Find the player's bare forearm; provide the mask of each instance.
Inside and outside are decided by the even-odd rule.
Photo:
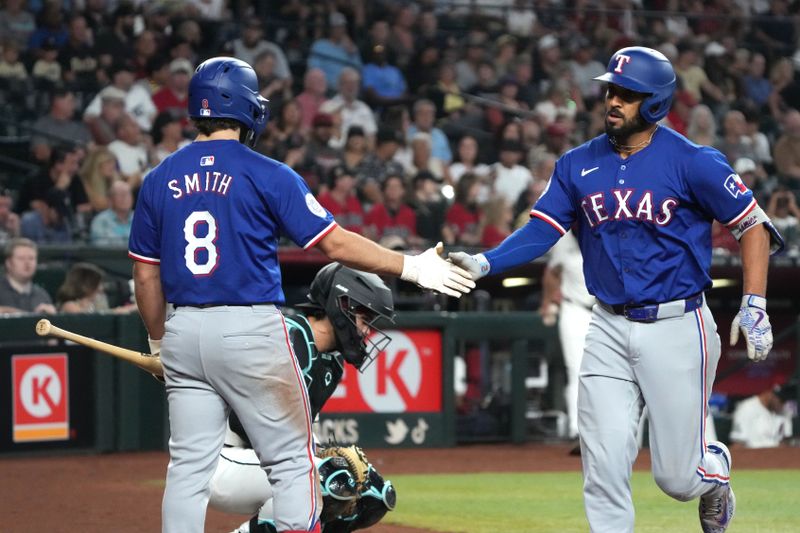
[[[136,261],[133,268],[133,275],[135,286],[135,297],[139,312],[150,337],[157,340],[163,338],[165,327],[165,307],[166,303],[162,288],[159,265],[153,265]]]
[[[743,294],[753,294],[766,297],[767,277],[769,263],[770,241],[770,235],[766,228],[760,224],[743,234],[740,241],[742,265],[743,271]]]
[[[341,263],[348,267],[373,273],[394,276],[400,276],[403,270],[404,259],[402,254],[388,249],[360,235],[337,226],[317,244],[318,248],[330,259]]]

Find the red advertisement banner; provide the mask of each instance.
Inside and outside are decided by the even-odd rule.
[[[43,354],[41,355],[16,355],[12,357],[13,423],[13,442],[64,440],[69,439],[69,396],[67,354]]]

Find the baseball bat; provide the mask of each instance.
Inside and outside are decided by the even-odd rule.
[[[36,333],[40,336],[45,336],[49,335],[65,339],[105,353],[131,363],[144,370],[154,375],[159,376],[163,376],[163,370],[159,356],[155,356],[124,348],[75,333],[53,325],[46,319],[41,319],[36,325]]]

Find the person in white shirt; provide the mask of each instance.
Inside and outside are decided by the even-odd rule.
[[[730,438],[732,444],[739,445],[749,448],[763,448],[778,447],[786,437],[791,437],[793,433],[791,409],[787,408],[787,402],[797,399],[797,382],[793,381],[781,386],[773,387],[739,402],[734,410]]]
[[[351,126],[360,126],[364,130],[369,147],[373,147],[377,130],[377,124],[371,108],[364,102],[358,99],[359,92],[361,85],[361,76],[358,71],[347,66],[341,72],[338,82],[338,93],[331,99],[324,102],[320,108],[320,112],[330,114],[340,114],[340,134],[337,139],[331,139],[330,145],[334,148],[342,149],[346,141],[347,133]]]
[[[112,81],[111,85],[125,93],[125,109],[136,121],[142,131],[149,132],[153,121],[157,113],[157,109],[151,98],[150,91],[144,86],[135,82],[134,71],[127,63],[116,63],[109,70]],[[88,123],[100,115],[101,111],[103,90],[89,103],[82,118]]]
[[[499,153],[499,162],[492,165],[492,173],[494,177],[493,190],[495,195],[505,200],[508,205],[514,205],[522,192],[526,190],[533,178],[532,174],[528,168],[519,164],[523,156],[523,146],[518,141],[510,140],[504,140],[500,146]]]
[[[120,172],[125,180],[135,189],[139,187],[149,166],[148,150],[142,139],[142,135],[137,122],[131,116],[126,114],[119,121],[116,126],[117,139],[108,144],[108,149],[116,156]]]
[[[595,302],[595,298],[589,294],[585,286],[582,256],[575,235],[570,231],[551,248],[547,265],[543,274],[543,294],[540,312],[545,325],[554,325],[557,317],[561,347],[567,374],[567,381],[565,389],[565,399],[569,421],[569,438],[574,439],[578,437],[577,409],[579,373],[585,341],[592,315],[591,309]]]

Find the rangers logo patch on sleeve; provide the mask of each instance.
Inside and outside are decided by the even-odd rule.
[[[736,199],[739,195],[745,194],[748,190],[746,186],[738,175],[734,173],[729,175],[724,182],[724,186],[729,193]]]
[[[309,192],[305,196],[305,200],[309,211],[321,218],[325,218],[327,215],[326,211],[313,195],[313,194]]]

